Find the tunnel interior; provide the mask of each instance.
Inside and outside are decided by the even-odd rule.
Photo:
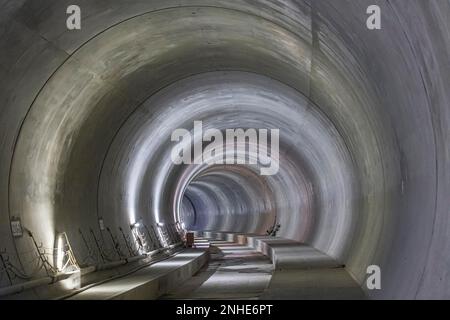
[[[2,271],[1,288],[44,276],[47,271],[36,260],[36,245],[49,254],[49,266],[58,266],[58,241],[67,241],[78,264],[85,266],[118,260],[152,248],[130,248],[128,242],[145,234],[151,239],[167,236],[169,246],[180,226],[185,230],[228,232],[263,235],[278,225],[277,236],[309,245],[339,262],[370,298],[449,298],[448,254],[450,230],[448,196],[450,189],[450,89],[450,2],[442,0],[383,0],[225,1],[221,0],[77,1],[82,11],[82,30],[66,30],[68,1],[2,0],[0,18],[0,241],[2,251],[15,266],[18,278],[11,282]],[[208,145],[203,132],[223,133],[236,129],[279,131],[278,167],[274,168],[274,149],[269,152],[272,162],[255,161],[257,147],[250,140],[240,147],[250,152],[247,164],[226,164],[227,153],[209,153],[209,162],[197,163],[198,155],[192,154],[193,164],[175,164],[171,159],[175,142],[170,138],[175,129],[185,129],[191,136],[182,143]],[[383,289],[373,291],[363,288],[370,265],[379,265],[383,273]],[[366,8],[376,3],[382,11],[382,30],[366,29]],[[13,222],[18,220],[25,233],[18,236],[13,229]],[[271,167],[276,174],[260,174]],[[202,135],[194,130],[201,124]]]

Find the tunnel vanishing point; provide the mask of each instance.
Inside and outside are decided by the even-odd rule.
[[[208,264],[224,269],[219,260],[245,251],[240,264],[255,258],[267,269],[254,278],[258,298],[280,298],[449,299],[450,291],[450,2],[446,0],[235,0],[101,0],[0,0],[0,299],[98,298],[149,299],[167,296],[190,281]],[[170,137],[178,127],[191,131],[196,121],[202,121],[204,131],[224,132],[229,129],[279,130],[279,170],[274,175],[261,175],[259,161],[244,163],[208,163],[176,164],[170,159],[175,142]],[[370,30],[366,25],[368,6],[380,7],[381,29]],[[67,27],[69,5],[79,6],[81,27],[73,30]],[[214,278],[219,292],[221,280],[214,275],[199,287],[206,299],[216,294],[205,287]],[[221,297],[232,298],[247,290],[236,275],[236,286]],[[186,231],[196,232],[194,249],[182,246]],[[368,286],[371,269],[379,272],[377,288]],[[192,142],[205,138],[192,134]]]

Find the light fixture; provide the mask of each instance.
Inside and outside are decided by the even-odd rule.
[[[58,271],[63,271],[63,266],[64,258],[66,254],[64,246],[64,234],[60,233],[62,234],[58,234],[57,238],[56,255],[56,267]]]
[[[137,228],[141,227],[141,223],[140,222],[136,222],[133,226],[133,228]]]
[[[103,231],[105,230],[104,220],[101,218],[100,217],[98,221],[100,230]]]
[[[148,248],[147,242],[143,233],[142,228],[145,225],[141,222],[142,220],[142,219],[130,225],[132,235],[136,245],[138,249],[139,254],[144,255],[142,254],[146,254],[149,251]]]
[[[58,272],[68,273],[73,272],[80,269],[79,268],[78,264],[75,258],[66,233],[62,232],[57,234],[55,241],[54,254],[54,264]]]

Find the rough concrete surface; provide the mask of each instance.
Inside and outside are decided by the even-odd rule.
[[[9,280],[4,270],[0,273],[0,287],[7,287],[47,276],[36,257],[36,248],[26,231],[22,237],[13,237],[10,221],[19,218],[45,252],[51,265],[58,263],[54,252],[59,234],[65,232],[77,262],[86,266],[102,263],[96,240],[112,260],[137,255],[127,248],[127,238],[132,239],[131,228],[137,221],[149,227],[183,221],[188,229],[244,233],[262,235],[276,223],[281,224],[277,236],[314,248],[346,269],[331,271],[324,277],[311,270],[311,278],[329,279],[351,279],[372,299],[450,298],[450,208],[448,198],[450,191],[450,2],[446,0],[258,0],[140,0],[76,1],[82,10],[82,30],[68,30],[66,9],[74,0],[0,0],[0,249],[23,277]],[[174,165],[170,160],[172,131],[180,127],[191,130],[195,121],[202,120],[205,128],[280,128],[280,171],[274,176],[259,176],[257,166]],[[382,290],[367,290],[365,285],[369,265],[382,267]],[[369,30],[366,25],[368,5],[379,4],[382,14],[382,30]],[[307,274],[297,276],[294,269],[291,276],[301,282],[309,281]],[[275,274],[271,283],[283,283],[285,275]],[[306,252],[300,249],[293,254],[300,257]],[[110,231],[100,228],[99,218]]]

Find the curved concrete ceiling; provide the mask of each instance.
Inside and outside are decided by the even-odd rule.
[[[65,11],[70,1],[1,1],[0,64],[1,91],[0,144],[0,242],[14,260],[30,272],[34,266],[22,255],[33,246],[28,239],[12,237],[10,219],[18,218],[47,248],[53,248],[56,234],[65,231],[79,260],[87,255],[79,230],[99,229],[99,218],[112,229],[125,228],[141,220],[148,224],[181,220],[191,229],[264,234],[275,222],[280,224],[279,236],[310,244],[344,264],[351,275],[361,284],[365,281],[367,266],[377,264],[383,269],[383,290],[367,292],[372,298],[450,298],[448,273],[449,253],[450,130],[450,64],[450,2],[441,0],[357,1],[316,0],[292,1],[157,0],[149,1],[77,1],[82,10],[82,29],[67,31]],[[274,176],[259,176],[259,166],[219,165],[174,165],[171,161],[171,133],[178,128],[192,129],[195,121],[202,121],[205,130],[235,128],[280,129],[280,171]],[[382,9],[382,29],[373,31],[366,29],[366,7],[377,3]]]

